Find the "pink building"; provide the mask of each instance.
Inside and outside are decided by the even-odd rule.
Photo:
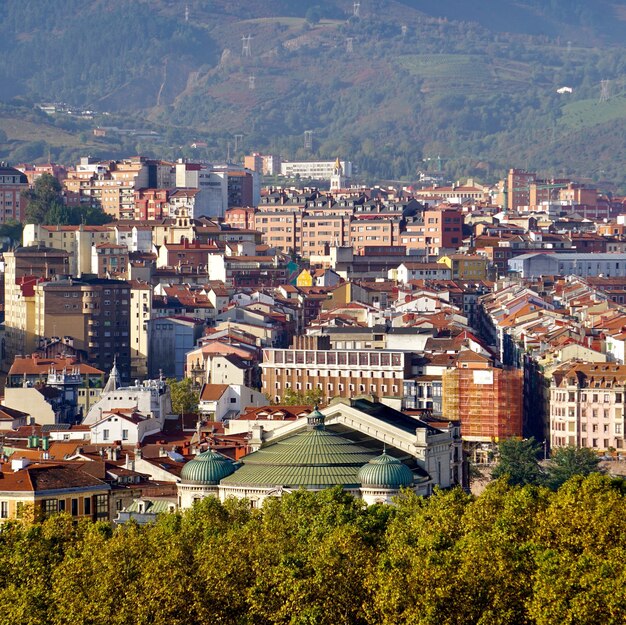
[[[550,441],[552,447],[566,446],[587,447],[604,452],[624,449],[624,402],[626,398],[626,365],[607,363],[566,363],[554,372],[550,390]]]

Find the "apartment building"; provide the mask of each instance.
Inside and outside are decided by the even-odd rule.
[[[38,283],[34,288],[34,305],[33,326],[35,337],[69,336],[73,338],[75,347],[86,352],[88,362],[101,370],[107,371],[111,370],[115,361],[120,374],[124,380],[130,379],[130,285],[126,281],[95,278],[86,280],[75,280],[70,278]]]
[[[129,281],[130,289],[130,363],[132,379],[142,379],[147,377],[148,373],[147,361],[149,349],[149,338],[147,325],[151,317],[153,288],[149,283],[136,280]]]
[[[442,207],[433,209],[427,209],[423,211],[421,218],[413,222],[407,222],[405,230],[399,237],[399,244],[404,246],[408,249],[423,250],[426,254],[439,255],[442,250],[457,249],[462,245],[462,235],[463,215],[460,210],[452,208]]]
[[[35,246],[21,247],[11,251],[4,252],[5,268],[5,339],[3,359],[7,370],[17,354],[31,354],[37,347],[39,338],[34,331],[35,320],[35,286],[42,280],[50,280],[59,275],[64,276],[69,274],[69,254],[64,250],[55,249],[40,244]]]
[[[334,397],[350,398],[360,394],[371,394],[381,397],[402,397],[404,392],[404,379],[410,375],[410,353],[398,351],[366,350],[316,350],[294,349],[265,349],[263,353],[262,372],[262,391],[273,400],[280,403],[288,389],[304,393],[313,390],[321,391],[323,397],[328,400]]]
[[[29,189],[28,179],[26,175],[13,167],[9,167],[0,162],[0,224],[4,224],[8,221],[23,221],[25,217],[25,213],[26,203],[23,194]]]
[[[116,243],[116,231],[114,225],[92,226],[81,225],[73,226],[59,226],[32,224],[25,224],[23,234],[23,244],[25,248],[40,245],[59,250],[63,250],[69,254],[68,274],[74,276],[92,272],[92,248],[101,244]]]
[[[554,372],[550,387],[550,443],[552,447],[567,446],[585,447],[604,452],[624,449],[624,405],[626,398],[626,365],[603,363],[566,363]]]

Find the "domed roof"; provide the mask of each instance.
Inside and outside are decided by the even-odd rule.
[[[361,468],[358,474],[358,478],[362,486],[367,487],[377,487],[394,489],[409,486],[413,483],[413,474],[409,467],[404,464],[399,460],[385,453],[372,459],[365,465]]]
[[[227,458],[211,450],[209,450],[198,455],[192,460],[185,464],[181,472],[181,480],[183,484],[206,485],[215,485],[219,484],[220,480],[230,475],[235,471],[235,464]]]
[[[355,488],[359,487],[357,476],[360,467],[374,457],[374,452],[370,449],[335,433],[315,427],[272,443],[242,458],[242,465],[235,474],[224,479],[220,484],[231,486],[270,487],[282,486],[286,488],[325,488],[337,485]],[[314,420],[318,415],[313,415]]]

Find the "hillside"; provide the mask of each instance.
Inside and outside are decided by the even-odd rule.
[[[89,143],[92,154],[120,149],[149,151],[155,155],[224,158],[237,133],[243,135],[241,151],[278,151],[288,158],[348,156],[366,177],[413,179],[426,159],[441,156],[448,176],[474,175],[491,179],[509,165],[543,169],[548,174],[588,175],[626,184],[626,175],[618,159],[626,126],[626,36],[626,10],[610,0],[485,0],[469,3],[462,0],[362,0],[355,17],[353,1],[323,0],[316,5],[302,0],[271,0],[261,3],[192,0],[187,4],[172,0],[130,3],[121,1],[35,0],[9,3],[0,23],[0,77],[4,86],[1,97],[18,117],[36,102],[61,102],[107,114],[90,122],[74,120],[74,133],[89,133],[95,125],[125,124],[130,114],[134,124],[160,132],[160,142],[114,138]],[[75,153],[75,141],[41,135],[40,156]],[[4,147],[4,159],[33,141],[32,128]],[[208,141],[210,148],[195,151],[182,147],[197,139]],[[303,150],[303,131],[314,131],[313,151]],[[39,116],[43,128],[62,123]],[[572,87],[573,93],[556,94],[561,86]],[[246,55],[242,38],[251,35]]]

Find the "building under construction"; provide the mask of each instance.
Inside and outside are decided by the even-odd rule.
[[[476,462],[484,462],[486,458],[481,457],[491,451],[491,443],[497,443],[503,439],[522,436],[523,416],[523,378],[522,371],[518,369],[502,369],[490,367],[488,368],[456,368],[447,370],[443,375],[442,394],[443,411],[444,418],[461,421],[461,436],[467,444],[468,453]]]

